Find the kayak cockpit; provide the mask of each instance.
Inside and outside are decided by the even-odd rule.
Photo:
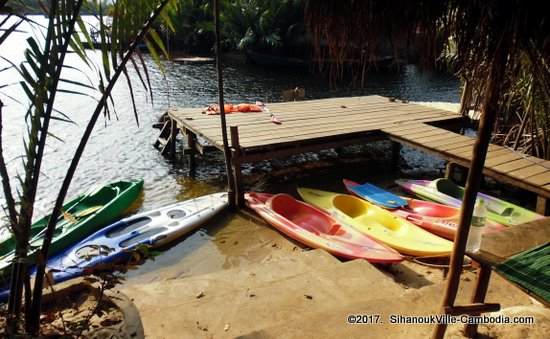
[[[336,225],[331,217],[320,211],[296,200],[290,196],[285,194],[279,194],[272,197],[269,201],[272,210],[298,226],[318,235],[321,234],[326,234],[335,235],[345,232]]]

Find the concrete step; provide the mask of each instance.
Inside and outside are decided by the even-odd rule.
[[[329,338],[429,338],[434,328],[434,324],[399,325],[390,323],[390,315],[425,316],[439,313],[445,286],[444,282],[423,287],[419,289],[410,289],[400,295],[389,294],[384,291],[377,292],[378,297],[365,300],[358,299],[330,307],[321,307],[299,319],[289,319],[286,323],[260,329],[256,329],[237,335],[238,338],[304,338],[308,337]],[[500,277],[496,275],[492,279],[488,291],[487,302],[499,302],[503,308],[520,304],[530,304],[529,297]],[[466,273],[462,277],[456,303],[457,305],[469,303],[470,296],[473,291],[475,281],[473,273]],[[380,315],[380,321],[376,324],[347,324],[346,317],[351,314]],[[454,325],[445,338],[463,338],[461,332],[462,326]]]
[[[296,252],[283,258],[274,259],[270,257],[260,263],[252,264],[230,269],[198,274],[188,277],[156,281],[144,285],[140,284],[125,284],[120,288],[123,292],[132,297],[144,307],[157,305],[155,298],[167,299],[170,303],[173,295],[177,294],[178,298],[188,298],[193,299],[201,293],[208,296],[231,293],[235,290],[240,290],[243,285],[250,288],[300,275],[306,274],[315,270],[326,269],[339,265],[343,265],[340,261],[324,250],[317,249],[303,252]],[[145,294],[152,298],[142,298]]]
[[[405,291],[368,262],[363,260],[355,260],[344,263],[327,262],[326,252],[317,250],[305,253],[298,261],[281,260],[263,265],[258,265],[182,279],[166,281],[122,290],[131,297],[138,308],[144,322],[145,331],[148,337],[184,337],[195,338],[210,337],[214,332],[216,337],[232,337],[256,330],[280,326],[291,321],[298,321],[310,314],[323,310],[331,309],[347,303],[362,301],[389,295],[398,297]]]

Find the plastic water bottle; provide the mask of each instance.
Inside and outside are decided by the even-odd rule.
[[[483,199],[478,199],[476,202],[473,213],[471,226],[470,229],[466,246],[466,251],[473,252],[479,251],[483,232],[486,221],[486,217],[487,211],[485,203]]]

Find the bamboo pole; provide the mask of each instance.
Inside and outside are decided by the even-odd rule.
[[[505,41],[501,40],[495,50],[495,55],[491,64],[491,68],[486,81],[485,93],[482,106],[482,115],[480,121],[480,126],[477,139],[474,146],[472,161],[467,180],[461,211],[460,220],[455,239],[445,293],[443,298],[442,309],[443,313],[448,313],[448,310],[453,308],[455,300],[457,295],[465,252],[465,249],[470,227],[473,211],[482,177],[482,173],[493,128],[496,120],[500,85],[502,83],[505,71],[506,59],[508,55],[508,51],[504,46]],[[442,339],[445,333],[447,324],[437,324],[432,335],[432,339]]]
[[[235,183],[232,172],[231,163],[231,154],[228,142],[226,120],[224,106],[223,81],[223,75],[220,46],[220,35],[219,12],[219,0],[213,0],[214,6],[215,37],[216,65],[218,84],[218,103],[220,111],[220,121],[222,133],[223,146],[225,161],[228,186],[228,201],[230,209],[236,209],[235,190]]]

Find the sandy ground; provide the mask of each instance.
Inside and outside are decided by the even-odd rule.
[[[438,314],[444,287],[444,270],[425,266],[409,261],[388,267],[376,267],[363,260],[343,262],[323,251],[306,251],[249,213],[242,213],[234,218],[221,218],[219,227],[212,233],[211,238],[181,258],[185,265],[180,262],[129,279],[121,288],[136,304],[143,321],[146,337],[154,338],[364,338],[366,334],[373,338],[392,338],[396,337],[425,338],[431,334],[434,325],[397,325],[388,323],[391,314],[414,315]],[[489,289],[487,302],[500,302],[504,312],[525,315],[536,314],[536,324],[524,326],[514,325],[481,325],[480,332],[488,338],[543,338],[550,323],[548,310],[535,305],[529,297],[500,277],[494,275]],[[475,281],[476,268],[467,268],[463,274],[457,303],[468,303]],[[378,314],[383,324],[369,325],[350,325],[345,320],[349,314]],[[462,338],[461,326],[450,326],[447,338]]]

